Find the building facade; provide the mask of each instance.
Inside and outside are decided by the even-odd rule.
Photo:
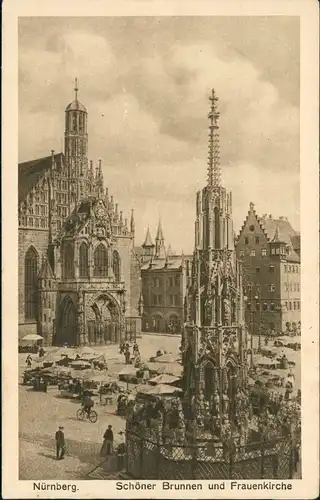
[[[231,194],[221,185],[220,176],[219,132],[217,104],[218,99],[212,90],[210,114],[208,172],[208,181],[206,186],[197,193],[195,232],[195,246],[192,269],[192,277],[186,299],[187,317],[182,339],[183,381],[184,393],[190,414],[191,430],[195,440],[202,439],[204,435],[221,438],[226,425],[237,423],[237,430],[241,429],[242,419],[245,418],[247,371],[247,348],[246,329],[244,323],[244,307],[242,283],[242,266],[235,256]]]
[[[140,280],[140,263],[135,254],[134,247],[135,221],[132,210],[130,221],[124,217],[117,204],[105,188],[101,160],[94,169],[92,161],[88,162],[87,111],[78,99],[77,84],[75,90],[75,100],[65,109],[65,152],[42,158],[19,164],[19,339],[30,332],[42,335],[46,344],[93,344],[119,341],[129,335],[139,334],[141,329],[140,311],[141,303]]]
[[[276,219],[269,215],[258,216],[253,203],[250,203],[249,211],[236,242],[237,257],[243,262],[245,292],[246,296],[246,321],[254,334],[277,333],[288,331],[299,332],[300,326],[300,236],[292,227],[289,221],[284,216]]]
[[[181,334],[184,320],[184,306],[188,276],[191,276],[191,256],[178,255],[174,255],[170,248],[166,249],[163,231],[160,220],[154,245],[148,227],[145,240],[142,245],[141,262],[142,260],[141,274],[143,305],[142,330],[146,332]]]

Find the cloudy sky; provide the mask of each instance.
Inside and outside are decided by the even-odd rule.
[[[102,157],[106,187],[128,216],[131,207],[135,209],[138,245],[142,241],[148,224],[154,237],[160,215],[166,240],[175,250],[188,252],[193,249],[196,190],[202,188],[206,182],[208,97],[213,86],[220,99],[221,159],[223,184],[233,190],[234,228],[238,231],[247,213],[250,200],[255,203],[258,214],[270,213],[274,216],[286,215],[299,230],[299,18],[277,17],[161,17],[101,18],[20,18],[19,29],[19,160],[24,161],[50,154],[51,149],[62,150],[64,126],[64,108],[73,98],[73,80],[77,75],[79,82],[79,98],[88,110],[89,130],[89,158],[96,162]]]

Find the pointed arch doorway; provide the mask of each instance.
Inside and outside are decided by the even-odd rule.
[[[72,300],[69,296],[65,296],[60,306],[59,315],[59,319],[56,331],[55,342],[53,342],[57,345],[62,345],[67,344],[71,346],[78,345],[79,341],[78,339],[77,320],[77,315],[76,308]]]
[[[121,334],[121,315],[119,306],[115,300],[109,295],[105,293],[100,293],[92,302],[88,311],[87,330],[88,328],[88,339],[89,345],[93,345],[119,343]]]

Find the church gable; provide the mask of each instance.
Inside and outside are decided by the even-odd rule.
[[[241,249],[245,246],[249,247],[253,245],[267,245],[268,241],[268,236],[264,229],[260,219],[257,215],[253,203],[250,203],[250,208],[247,216],[243,224],[236,242],[237,247],[241,247]]]

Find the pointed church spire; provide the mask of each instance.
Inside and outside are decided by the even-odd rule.
[[[154,245],[151,238],[149,226],[148,226],[144,243],[143,242],[142,247],[154,247]]]
[[[164,242],[164,237],[162,228],[161,219],[160,217],[159,219],[158,228],[156,238],[156,240],[163,240]]]
[[[78,79],[76,76],[75,81],[75,85],[74,89],[75,93],[75,99],[77,102],[78,96]]]
[[[221,177],[220,159],[219,136],[219,126],[218,121],[220,113],[217,110],[217,106],[218,98],[216,97],[214,89],[212,89],[212,93],[209,99],[211,103],[210,113],[209,111],[208,117],[210,121],[209,130],[209,140],[208,163],[208,186],[212,188],[216,188],[220,187]]]

